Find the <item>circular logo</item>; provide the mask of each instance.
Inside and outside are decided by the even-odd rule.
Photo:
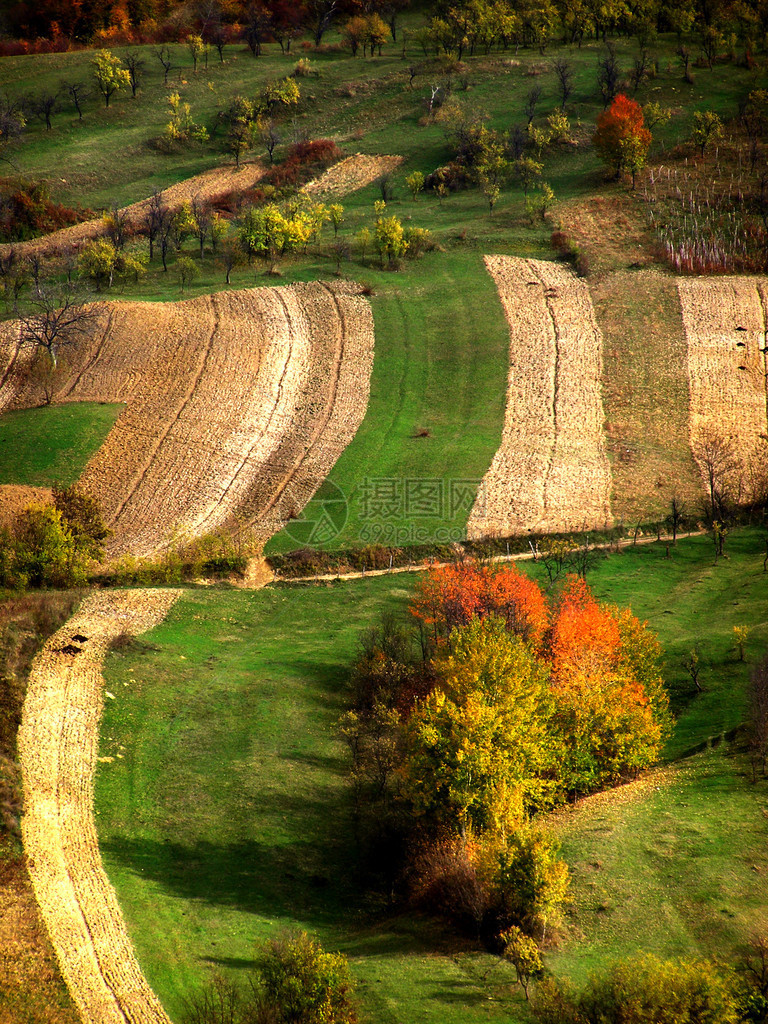
[[[348,503],[343,491],[335,484],[326,479],[305,508],[299,517],[288,521],[285,527],[285,533],[301,546],[310,547],[319,547],[333,541],[343,530],[348,518]]]

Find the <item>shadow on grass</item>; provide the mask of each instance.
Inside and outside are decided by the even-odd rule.
[[[114,838],[101,842],[103,854],[143,878],[151,880],[172,896],[215,906],[226,906],[267,918],[305,919],[327,927],[342,919],[359,893],[353,883],[350,863],[340,864],[310,841],[273,846],[255,841],[216,844],[203,840],[191,843]]]

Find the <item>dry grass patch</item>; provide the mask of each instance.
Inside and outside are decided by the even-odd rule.
[[[497,285],[510,330],[510,365],[506,414],[501,446],[482,484],[468,523],[468,537],[600,528],[610,524],[610,472],[602,432],[603,412],[600,392],[602,345],[587,286],[566,268],[550,262],[505,257],[486,257],[486,264]]]
[[[31,669],[18,743],[26,804],[22,831],[34,891],[69,990],[86,1024],[169,1024],[168,1018],[144,979],[127,936],[116,896],[102,868],[93,816],[93,777],[97,759],[103,683],[101,664],[110,644],[118,635],[143,633],[164,617],[178,596],[174,591],[107,591],[90,595],[77,614],[48,641]]]
[[[403,156],[385,156],[357,154],[341,161],[330,168],[323,175],[304,186],[304,191],[311,195],[329,197],[340,197],[363,188],[379,178],[392,173],[403,161]]]
[[[262,541],[300,512],[356,432],[367,405],[373,357],[373,320],[369,304],[356,286],[341,282],[330,285],[315,283],[223,293],[176,303],[112,303],[102,306],[94,334],[71,355],[58,380],[54,401],[126,401],[127,407],[82,475],[81,486],[99,500],[107,526],[113,531],[108,554],[149,555],[178,539],[197,537],[221,528],[234,533],[247,529]],[[31,375],[18,387],[13,404],[17,407],[35,406],[42,400],[41,385]]]

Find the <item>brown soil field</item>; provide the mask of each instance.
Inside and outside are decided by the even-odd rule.
[[[768,279],[745,277],[679,279],[678,287],[687,342],[690,383],[690,436],[693,453],[698,456],[700,443],[715,439],[729,444],[734,464],[728,468],[731,490],[742,499],[749,500],[755,495],[765,468],[766,449],[764,440],[768,430],[768,365],[766,336],[768,301]],[[706,485],[705,463],[700,468]]]
[[[161,194],[168,205],[176,210],[185,201],[190,201],[196,197],[201,200],[208,200],[220,194],[245,190],[257,183],[264,174],[264,166],[254,163],[244,163],[238,168],[230,165],[212,169],[168,187]],[[78,247],[103,233],[103,223],[100,217],[57,231],[43,237],[15,244],[16,251],[21,255],[32,253],[53,255],[71,247]],[[133,229],[139,226],[151,200],[147,198],[124,208],[122,212],[126,215],[128,226]],[[5,251],[11,246],[0,244],[0,253]]]
[[[18,741],[25,803],[22,831],[32,885],[65,980],[85,1024],[169,1024],[168,1018],[141,973],[130,945],[117,899],[102,867],[93,817],[93,780],[97,759],[103,684],[101,665],[111,641],[123,634],[138,635],[162,620],[178,595],[171,590],[97,592],[87,597],[79,612],[51,637],[32,665]]]
[[[373,182],[378,178],[391,173],[402,163],[403,158],[399,156],[384,156],[357,154],[343,160],[329,168],[323,175],[304,186],[304,191],[310,195],[330,198],[343,196],[360,189]]]
[[[34,487],[23,485],[0,485],[0,527],[9,526],[18,515],[22,511],[30,504],[50,504],[52,500],[52,489],[45,487]]]
[[[108,555],[149,555],[176,541],[224,529],[233,533],[246,529],[262,541],[300,512],[356,432],[366,410],[373,357],[373,320],[369,303],[351,283],[338,282],[331,285],[316,283],[221,293],[176,303],[115,302],[101,306],[93,335],[69,355],[57,379],[54,401],[121,401],[127,405],[104,444],[87,465],[80,482],[84,490],[98,499],[111,534]],[[39,404],[43,392],[32,374],[23,380],[17,374],[14,395],[6,384],[6,404],[19,408]],[[0,365],[8,364],[13,343],[7,336],[5,357],[0,337]]]
[[[510,329],[510,361],[507,407],[501,445],[483,482],[468,522],[469,538],[526,532],[571,531],[606,527],[611,521],[610,499],[611,475],[602,432],[603,412],[601,396],[602,340],[586,285],[564,266],[549,262],[488,255],[485,262],[495,281]]]

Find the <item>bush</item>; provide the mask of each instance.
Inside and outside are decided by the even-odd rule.
[[[94,216],[93,211],[86,209],[74,209],[52,201],[48,196],[44,184],[36,182],[27,182],[10,179],[0,179],[0,241],[5,242],[19,241],[46,234],[67,226],[73,225]]]
[[[268,942],[256,952],[254,973],[245,989],[218,977],[188,1001],[182,1021],[186,1024],[211,1024],[215,1021],[230,1024],[355,1024],[357,1017],[352,1000],[353,987],[346,958],[341,954],[327,953],[303,931]]]
[[[9,588],[43,587],[64,588],[84,585],[89,579],[93,549],[77,536],[61,511],[49,505],[31,505],[18,516],[11,529],[0,530],[0,585]]]
[[[676,1024],[693,1020],[698,1024],[736,1024],[738,1017],[735,999],[727,984],[718,974],[711,963],[704,961],[662,961],[652,955],[617,962],[591,976],[578,1001],[579,1017],[587,1024],[601,1024],[605,1021],[620,1021],[624,1024]]]

